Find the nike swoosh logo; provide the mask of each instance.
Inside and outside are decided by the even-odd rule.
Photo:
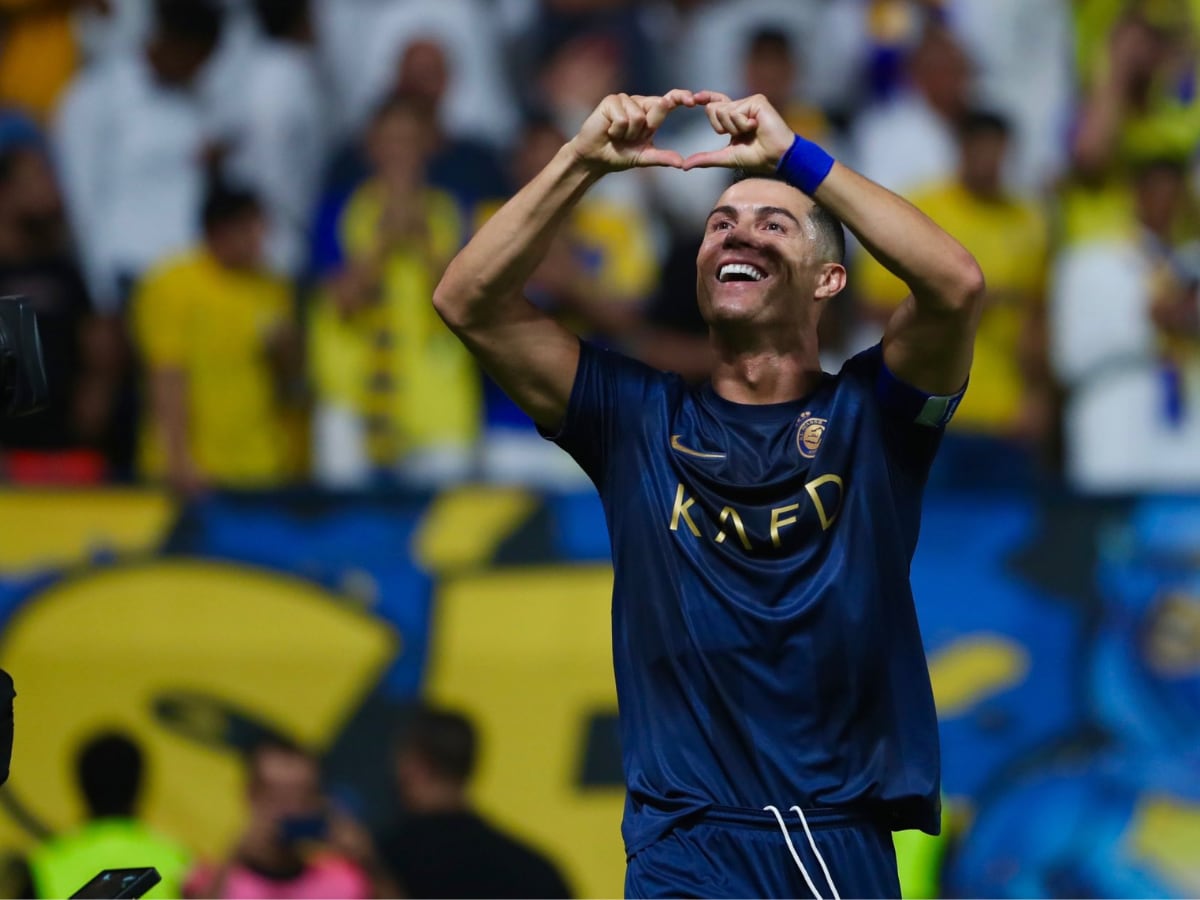
[[[671,448],[677,451],[697,458],[706,459],[722,459],[726,458],[726,454],[722,453],[713,453],[697,451],[687,447],[680,443],[680,435],[675,434],[671,436],[670,444]]]

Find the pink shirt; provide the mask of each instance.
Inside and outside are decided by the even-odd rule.
[[[353,862],[334,854],[320,854],[309,859],[303,872],[289,880],[269,878],[241,864],[236,864],[228,870],[220,897],[224,900],[326,900],[331,897],[346,900],[366,900],[374,895],[368,875]],[[211,886],[211,879],[217,875],[215,869],[205,867],[190,879],[189,887],[201,886],[200,893],[205,893],[203,886]]]

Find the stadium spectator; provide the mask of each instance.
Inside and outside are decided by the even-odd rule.
[[[681,227],[673,234],[657,287],[644,311],[644,322],[648,336],[633,346],[642,361],[662,370],[675,372],[692,382],[700,381],[710,374],[714,359],[706,325],[691,298],[696,278],[695,260],[704,235]]]
[[[534,276],[531,289],[541,305],[565,317],[575,330],[591,337],[612,341],[622,338],[637,321],[640,308],[653,291],[659,274],[654,252],[653,223],[639,206],[625,204],[609,197],[596,197],[583,200],[574,212],[562,240],[552,246],[545,263]],[[513,193],[541,171],[564,141],[563,132],[549,119],[530,116],[512,156]],[[485,219],[496,207],[485,210]]]
[[[619,41],[606,31],[589,32],[585,31],[573,35],[562,43],[549,48],[537,71],[533,105],[549,118],[562,134],[573,134],[601,97],[632,87]],[[646,214],[650,207],[648,192],[651,180],[639,174],[625,182],[599,183],[594,199],[599,199]]]
[[[182,897],[182,882],[190,863],[189,854],[184,848],[138,819],[138,807],[144,784],[145,762],[139,746],[122,732],[106,732],[93,736],[82,747],[76,759],[76,775],[87,811],[87,821],[75,830],[51,839],[32,852],[30,863],[35,897],[58,898],[71,896],[103,869],[154,866],[162,879],[146,896],[150,898]]]
[[[928,183],[940,180],[955,170],[958,155],[955,134],[958,120],[967,110],[970,98],[972,64],[951,33],[943,26],[931,21],[923,27],[919,41],[905,60],[907,82],[899,92],[886,100],[870,105],[859,114],[851,134],[851,152],[857,169],[869,178],[896,192],[906,195]]]
[[[283,740],[271,738],[259,741],[248,751],[246,797],[249,819],[230,857],[218,865],[200,864],[188,878],[184,895],[222,900],[265,900],[295,898],[339,898],[348,899],[399,896],[374,860],[374,849],[366,832],[332,805],[322,786],[319,762],[305,750]]]
[[[145,0],[99,0],[79,4],[73,12],[73,23],[85,64],[89,66],[102,65],[116,58],[136,55],[140,47],[153,30],[153,6]]]
[[[1075,96],[1071,9],[1093,4],[1073,4],[1068,0],[946,0],[946,22],[978,65],[975,102],[1004,114],[1012,124],[1012,147],[1006,167],[1005,182],[1013,190],[1023,195],[1046,192],[1064,173],[1068,163],[1066,136],[1074,108]]]
[[[118,311],[145,270],[170,253],[181,251],[193,242],[204,188],[204,156],[208,143],[202,109],[194,90],[197,77],[216,47],[221,31],[221,12],[208,0],[156,0],[155,31],[138,57],[114,59],[110,65],[84,70],[68,90],[58,113],[57,146],[69,214],[94,301],[102,312]]]
[[[1053,401],[1045,347],[1044,300],[1049,250],[1049,227],[1045,213],[1037,204],[1019,199],[1004,189],[1003,173],[1010,146],[1010,125],[1002,116],[975,110],[961,118],[958,128],[959,161],[956,175],[908,193],[912,203],[958,237],[975,256],[987,276],[987,297],[976,338],[970,388],[951,423],[931,476],[934,482],[958,487],[1001,479],[1007,484],[1027,483],[1033,475],[1037,448],[1049,435],[1053,422]],[[908,294],[908,289],[869,254],[858,254],[849,282],[866,316],[876,324],[857,339],[864,345],[877,341],[887,320]]]
[[[1200,100],[1195,89],[1197,69],[1193,48],[1195,29],[1186,11],[1179,4],[1141,1],[1128,4],[1127,12],[1113,23],[1106,40],[1084,45],[1086,94],[1079,109],[1070,148],[1074,175],[1061,193],[1064,240],[1070,243],[1094,239],[1127,238],[1135,221],[1132,171],[1143,163],[1171,158],[1183,163],[1191,160],[1200,141]]]
[[[437,0],[433,2],[398,3],[374,0],[325,0],[328,7],[346,7],[339,13],[326,9],[325,20],[337,28],[330,36],[331,60],[339,76],[339,103],[345,107],[353,131],[359,131],[370,120],[372,112],[392,90],[397,66],[407,47],[415,40],[434,40],[446,51],[449,75],[441,124],[446,133],[456,138],[476,138],[502,148],[511,141],[518,123],[517,107],[501,42],[496,3],[486,0]],[[348,20],[359,16],[368,17],[360,24]]]
[[[453,194],[465,219],[473,218],[480,203],[489,203],[504,195],[508,188],[507,173],[498,153],[490,143],[471,136],[459,137],[447,132],[444,125],[446,93],[452,77],[445,47],[435,37],[415,39],[408,44],[399,60],[391,94],[404,96],[417,105],[424,107],[431,124],[431,148],[426,172],[430,184]],[[349,195],[370,173],[369,161],[364,157],[361,140],[355,140],[336,154],[328,174],[326,192],[321,203],[316,231],[318,244],[329,240],[321,231],[335,221]]]
[[[805,101],[800,78],[803,60],[799,57],[792,35],[788,30],[772,25],[767,25],[747,34],[741,58],[740,80],[746,85],[745,94],[763,94],[775,107],[783,112],[793,130],[827,146],[835,147],[830,124],[821,109]],[[655,198],[662,206],[673,229],[693,229],[708,213],[708,197],[719,195],[729,183],[729,172],[718,169],[687,172],[665,168],[647,173],[655,187]],[[662,141],[686,155],[714,148],[714,134],[703,117],[693,117],[689,124]],[[698,247],[699,241],[685,234],[682,239],[692,248]],[[691,288],[689,284],[683,292],[685,298],[690,295]]]
[[[314,469],[320,483],[344,487],[363,486],[373,479],[425,484],[460,478],[471,470],[480,421],[480,385],[477,367],[429,307],[428,298],[446,262],[462,243],[464,226],[452,196],[429,185],[426,174],[434,137],[427,105],[398,95],[383,103],[369,129],[366,143],[373,176],[354,191],[340,215],[321,267],[328,287],[316,300],[310,323],[311,378],[317,395],[314,422]]]
[[[392,0],[310,0],[318,56],[322,70],[329,78],[332,89],[331,124],[340,140],[350,137],[361,128],[361,115],[351,114],[350,97],[363,88],[362,83],[364,65],[363,49],[373,34],[377,34],[379,19],[393,4]]]
[[[428,173],[431,184],[453,194],[465,216],[473,215],[480,204],[494,199],[502,194],[506,186],[504,166],[491,142],[469,135],[457,136],[448,131],[445,123],[447,93],[452,77],[450,60],[442,43],[434,38],[417,38],[408,44],[401,56],[396,75],[395,92],[420,100],[428,106],[434,126],[434,144],[431,154]]]
[[[62,453],[85,447],[97,448],[106,436],[119,362],[113,322],[95,317],[80,273],[69,252],[61,196],[44,151],[40,144],[24,143],[0,151],[0,296],[22,295],[30,300],[37,316],[50,394],[48,408],[32,416],[0,421],[0,448],[34,452],[9,454],[7,475],[17,481],[41,478],[98,478],[103,467],[96,453]]]
[[[17,108],[9,107],[0,107],[0,152],[11,148],[32,145],[41,145],[46,142],[42,131],[36,122],[28,115]]]
[[[643,308],[658,284],[659,268],[654,256],[652,222],[637,208],[598,195],[586,197],[572,213],[568,226],[557,236],[528,286],[528,297],[580,335],[607,345],[631,345],[647,352],[667,348],[644,331]],[[525,483],[558,488],[578,487],[587,478],[579,467],[540,437],[529,418],[488,378],[485,382],[486,439],[481,448],[481,468],[488,481]],[[551,119],[531,114],[511,157],[512,193],[532,179],[555,154],[566,138]],[[480,225],[502,204],[498,201],[481,209],[476,225]]]
[[[214,183],[203,206],[203,243],[182,255],[171,257],[150,272],[138,289],[133,306],[133,331],[147,371],[149,409],[142,435],[140,467],[143,477],[164,478],[186,497],[212,486],[265,487],[281,484],[290,474],[282,403],[290,379],[299,369],[298,342],[292,321],[290,287],[264,265],[266,222],[260,203],[252,193]]]
[[[237,120],[234,124],[227,170],[233,180],[252,188],[262,200],[269,220],[268,258],[274,271],[294,278],[301,275],[307,263],[308,234],[332,137],[329,131],[324,88],[314,51],[312,25],[308,0],[254,0],[253,8],[265,39],[256,47],[239,86]]]
[[[798,3],[793,0],[724,0],[716,3],[691,0],[674,0],[668,5],[670,16],[656,31],[661,43],[659,52],[666,61],[667,72],[662,85],[672,86],[681,84],[720,91],[741,96],[748,92],[743,61],[753,36],[765,30],[776,31],[785,35],[793,48],[809,48],[818,41],[815,25],[822,4]]]
[[[1067,391],[1064,425],[1067,479],[1074,488],[1095,493],[1200,489],[1200,275],[1200,250],[1194,230],[1185,241],[1176,232],[1181,210],[1193,201],[1186,187],[1186,167],[1176,159],[1140,165],[1134,178],[1137,233],[1133,236],[1095,239],[1064,248],[1056,261],[1051,308],[1052,362]]]
[[[650,92],[667,74],[663,69],[665,59],[657,52],[654,38],[655,24],[651,10],[654,5],[622,0],[547,0],[536,5],[536,11],[526,23],[524,48],[531,68],[518,71],[518,86],[526,84],[547,58],[579,37],[597,37],[605,40],[619,59],[619,66],[626,79],[624,87],[629,93],[640,94]]]
[[[398,825],[380,844],[381,857],[407,896],[429,898],[564,898],[572,894],[555,864],[536,850],[498,828],[473,809],[467,793],[477,757],[477,735],[469,719],[455,712],[421,705],[410,713],[400,734],[396,749],[394,775],[404,814]]]
[[[14,105],[42,121],[47,119],[55,107],[59,94],[69,81],[78,63],[78,48],[71,22],[72,7],[90,4],[93,0],[4,0],[0,5],[0,31],[3,35],[3,51],[0,55],[0,103]]]
[[[761,94],[780,111],[788,125],[794,132],[812,136],[812,140],[826,142],[831,137],[829,124],[823,111],[804,100],[799,81],[800,71],[794,47],[787,32],[777,28],[764,28],[754,33],[750,39],[743,57],[743,79],[746,85],[745,94]]]

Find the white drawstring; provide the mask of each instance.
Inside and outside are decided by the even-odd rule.
[[[772,805],[768,805],[763,809],[773,813],[787,844],[789,850],[812,895],[817,900],[823,900],[810,876],[794,845],[784,820],[778,808]],[[828,868],[816,845],[803,812],[799,806],[793,806],[789,808],[798,815],[811,849],[818,862],[830,888],[834,900],[842,900],[833,882]]]
[[[807,838],[814,855],[816,858],[828,883],[833,896],[834,900],[842,900],[832,879],[828,868],[822,856],[817,847],[806,820],[806,818],[802,810],[799,806],[793,806],[789,808],[798,815]]]

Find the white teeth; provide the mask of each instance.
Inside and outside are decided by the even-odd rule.
[[[737,263],[732,263],[720,267],[718,274],[718,281],[725,282],[736,276],[745,276],[755,281],[761,281],[767,276],[763,271],[749,264]]]

